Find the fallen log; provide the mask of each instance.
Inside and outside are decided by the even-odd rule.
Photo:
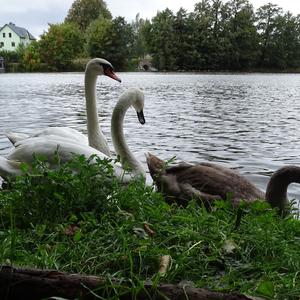
[[[126,286],[126,282],[121,282],[116,280],[112,283],[103,278],[95,276],[89,276],[77,274],[70,274],[57,271],[49,270],[15,268],[8,266],[0,266],[0,299],[11,300],[11,299],[36,300],[54,297],[60,297],[68,299],[97,299],[97,294],[105,299],[109,299],[109,295],[114,295],[116,287],[122,285]],[[137,292],[135,299],[157,299],[155,300],[163,299],[182,300],[180,299],[201,300],[219,300],[249,300],[250,298],[240,294],[216,292],[201,288],[185,287],[181,285],[165,284],[161,284],[154,286],[150,283],[145,283],[143,288]],[[123,289],[119,299],[125,300],[133,299],[133,295],[130,289],[130,285],[128,280],[127,285],[127,289]]]

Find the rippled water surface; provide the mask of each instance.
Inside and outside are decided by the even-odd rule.
[[[127,112],[125,128],[127,141],[135,154],[145,164],[144,152],[151,152],[164,159],[169,159],[175,156],[179,159],[191,162],[208,161],[218,162],[237,169],[253,181],[260,189],[265,189],[270,174],[279,167],[290,164],[300,165],[300,75],[288,74],[281,75],[275,74],[183,74],[137,73],[118,73],[123,80],[121,84],[103,76],[98,79],[97,89],[98,109],[103,130],[110,143],[110,120],[112,109],[122,91],[129,87],[140,87],[146,94],[145,112],[146,124],[140,125],[133,110]],[[83,73],[60,73],[56,74],[0,74],[0,154],[5,155],[9,153],[11,146],[3,133],[10,131],[29,133],[36,129],[44,128],[48,126],[67,126],[78,129],[86,134],[86,123],[83,78]],[[300,186],[295,184],[289,188],[289,196],[300,200]]]

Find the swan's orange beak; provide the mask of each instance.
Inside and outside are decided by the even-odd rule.
[[[104,74],[109,77],[121,83],[121,79],[114,73],[112,69],[108,68],[107,67],[104,71]]]

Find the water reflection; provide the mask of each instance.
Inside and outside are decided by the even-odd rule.
[[[217,162],[238,169],[264,190],[271,172],[284,165],[293,164],[300,165],[300,113],[300,102],[299,75],[285,74],[281,75],[267,74],[236,75],[232,74],[176,74],[142,73],[121,73],[122,85],[103,76],[98,80],[97,93],[99,112],[102,128],[110,143],[110,115],[119,95],[128,87],[138,87],[143,89],[146,95],[146,103],[145,112],[146,122],[144,126],[139,125],[134,111],[129,111],[126,117],[125,133],[129,144],[140,160],[145,163],[144,153],[149,151],[164,159],[169,159],[176,154],[178,160],[197,162],[205,160]],[[9,131],[16,131],[29,133],[36,129],[52,126],[68,126],[86,133],[86,123],[83,78],[83,73],[56,74],[1,74],[0,79],[0,154],[5,156],[9,151],[10,145],[3,133]],[[294,184],[290,189],[290,197],[300,197],[300,188]]]

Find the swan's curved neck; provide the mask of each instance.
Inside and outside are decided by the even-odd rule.
[[[128,169],[128,168],[132,170],[132,175],[135,177],[141,176],[145,178],[145,171],[143,167],[130,150],[125,140],[123,128],[124,117],[126,112],[130,106],[130,99],[126,99],[125,101],[120,99],[116,105],[113,112],[111,120],[111,130],[112,140],[115,150],[116,154],[120,156],[121,162],[123,167]]]
[[[90,71],[86,69],[85,78],[85,94],[86,102],[87,122],[87,126],[89,145],[97,149],[106,155],[110,156],[110,152],[106,139],[101,130],[99,123],[98,113],[97,109],[96,92],[96,87],[97,75]]]
[[[300,183],[300,167],[294,166],[287,166],[281,168],[274,173],[271,178],[267,187],[266,194],[266,200],[270,203],[272,207],[278,208],[281,214],[283,214],[288,201],[287,198],[287,189],[290,183],[297,182],[295,183]]]

